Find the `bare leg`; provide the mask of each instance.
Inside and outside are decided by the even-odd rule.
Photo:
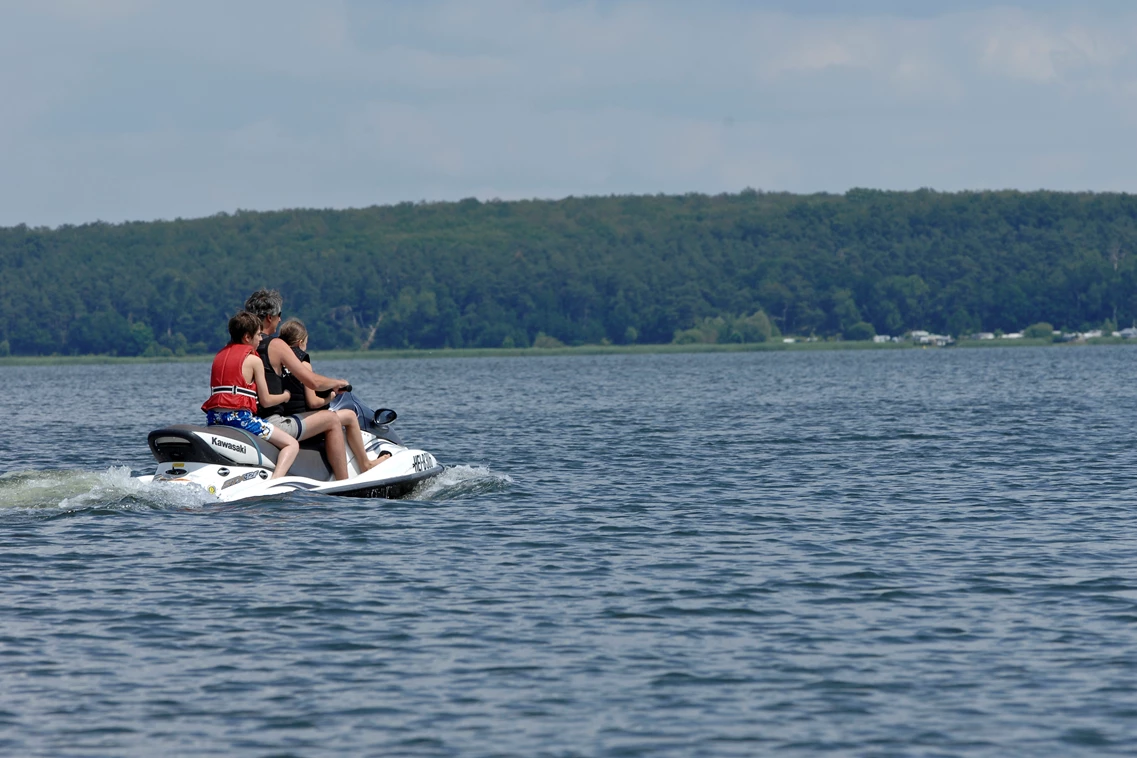
[[[268,441],[280,450],[274,471],[270,478],[279,478],[287,475],[288,471],[298,455],[299,449],[297,440],[279,428],[274,428],[271,436]]]
[[[328,460],[333,470],[334,475],[337,480],[347,479],[349,475],[344,437],[341,429],[337,423],[325,433],[325,447]]]
[[[355,413],[347,409],[342,409],[336,412],[347,436],[347,441],[354,455],[361,472],[365,472],[390,456],[387,452],[381,453],[378,459],[374,461],[368,459],[357,417]]]
[[[325,434],[327,459],[337,480],[342,480],[348,478],[348,470],[344,440],[339,420],[334,412],[325,410],[313,413],[304,418],[304,429],[300,439],[307,439],[321,433]]]

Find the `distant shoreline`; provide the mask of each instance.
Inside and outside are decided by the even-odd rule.
[[[437,358],[526,357],[588,355],[749,352],[807,352],[841,350],[904,350],[919,349],[948,350],[966,348],[1070,347],[1131,344],[1122,338],[1097,338],[1086,341],[1060,343],[1042,339],[1029,339],[962,340],[948,347],[934,347],[910,343],[877,343],[865,341],[773,342],[734,344],[587,345],[546,348],[491,348],[364,350],[312,351],[315,360],[379,360]],[[80,365],[209,362],[213,355],[146,357],[124,357],[100,355],[68,356],[0,356],[0,366]]]

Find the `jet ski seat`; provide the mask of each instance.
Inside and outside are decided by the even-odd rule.
[[[258,458],[269,463],[266,468],[274,468],[280,451],[276,446],[241,429],[221,425],[207,426],[180,424],[152,431],[148,436],[148,444],[157,462],[194,462],[228,466],[237,465],[246,466],[259,464],[243,461],[231,453],[228,446],[208,444],[197,432],[231,440],[247,455],[245,445],[249,446],[258,453]],[[289,470],[288,474],[320,481],[330,481],[335,478],[326,460],[323,435],[301,441],[299,454]]]

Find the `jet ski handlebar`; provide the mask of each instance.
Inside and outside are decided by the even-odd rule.
[[[398,414],[393,409],[383,408],[374,411],[356,398],[351,392],[351,386],[349,385],[339,391],[328,407],[332,410],[347,408],[354,410],[362,421],[369,421],[378,426],[386,426],[396,420]]]

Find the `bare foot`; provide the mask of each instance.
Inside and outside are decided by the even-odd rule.
[[[370,470],[391,457],[391,453],[384,451],[374,460],[368,460],[367,466],[364,471]]]

